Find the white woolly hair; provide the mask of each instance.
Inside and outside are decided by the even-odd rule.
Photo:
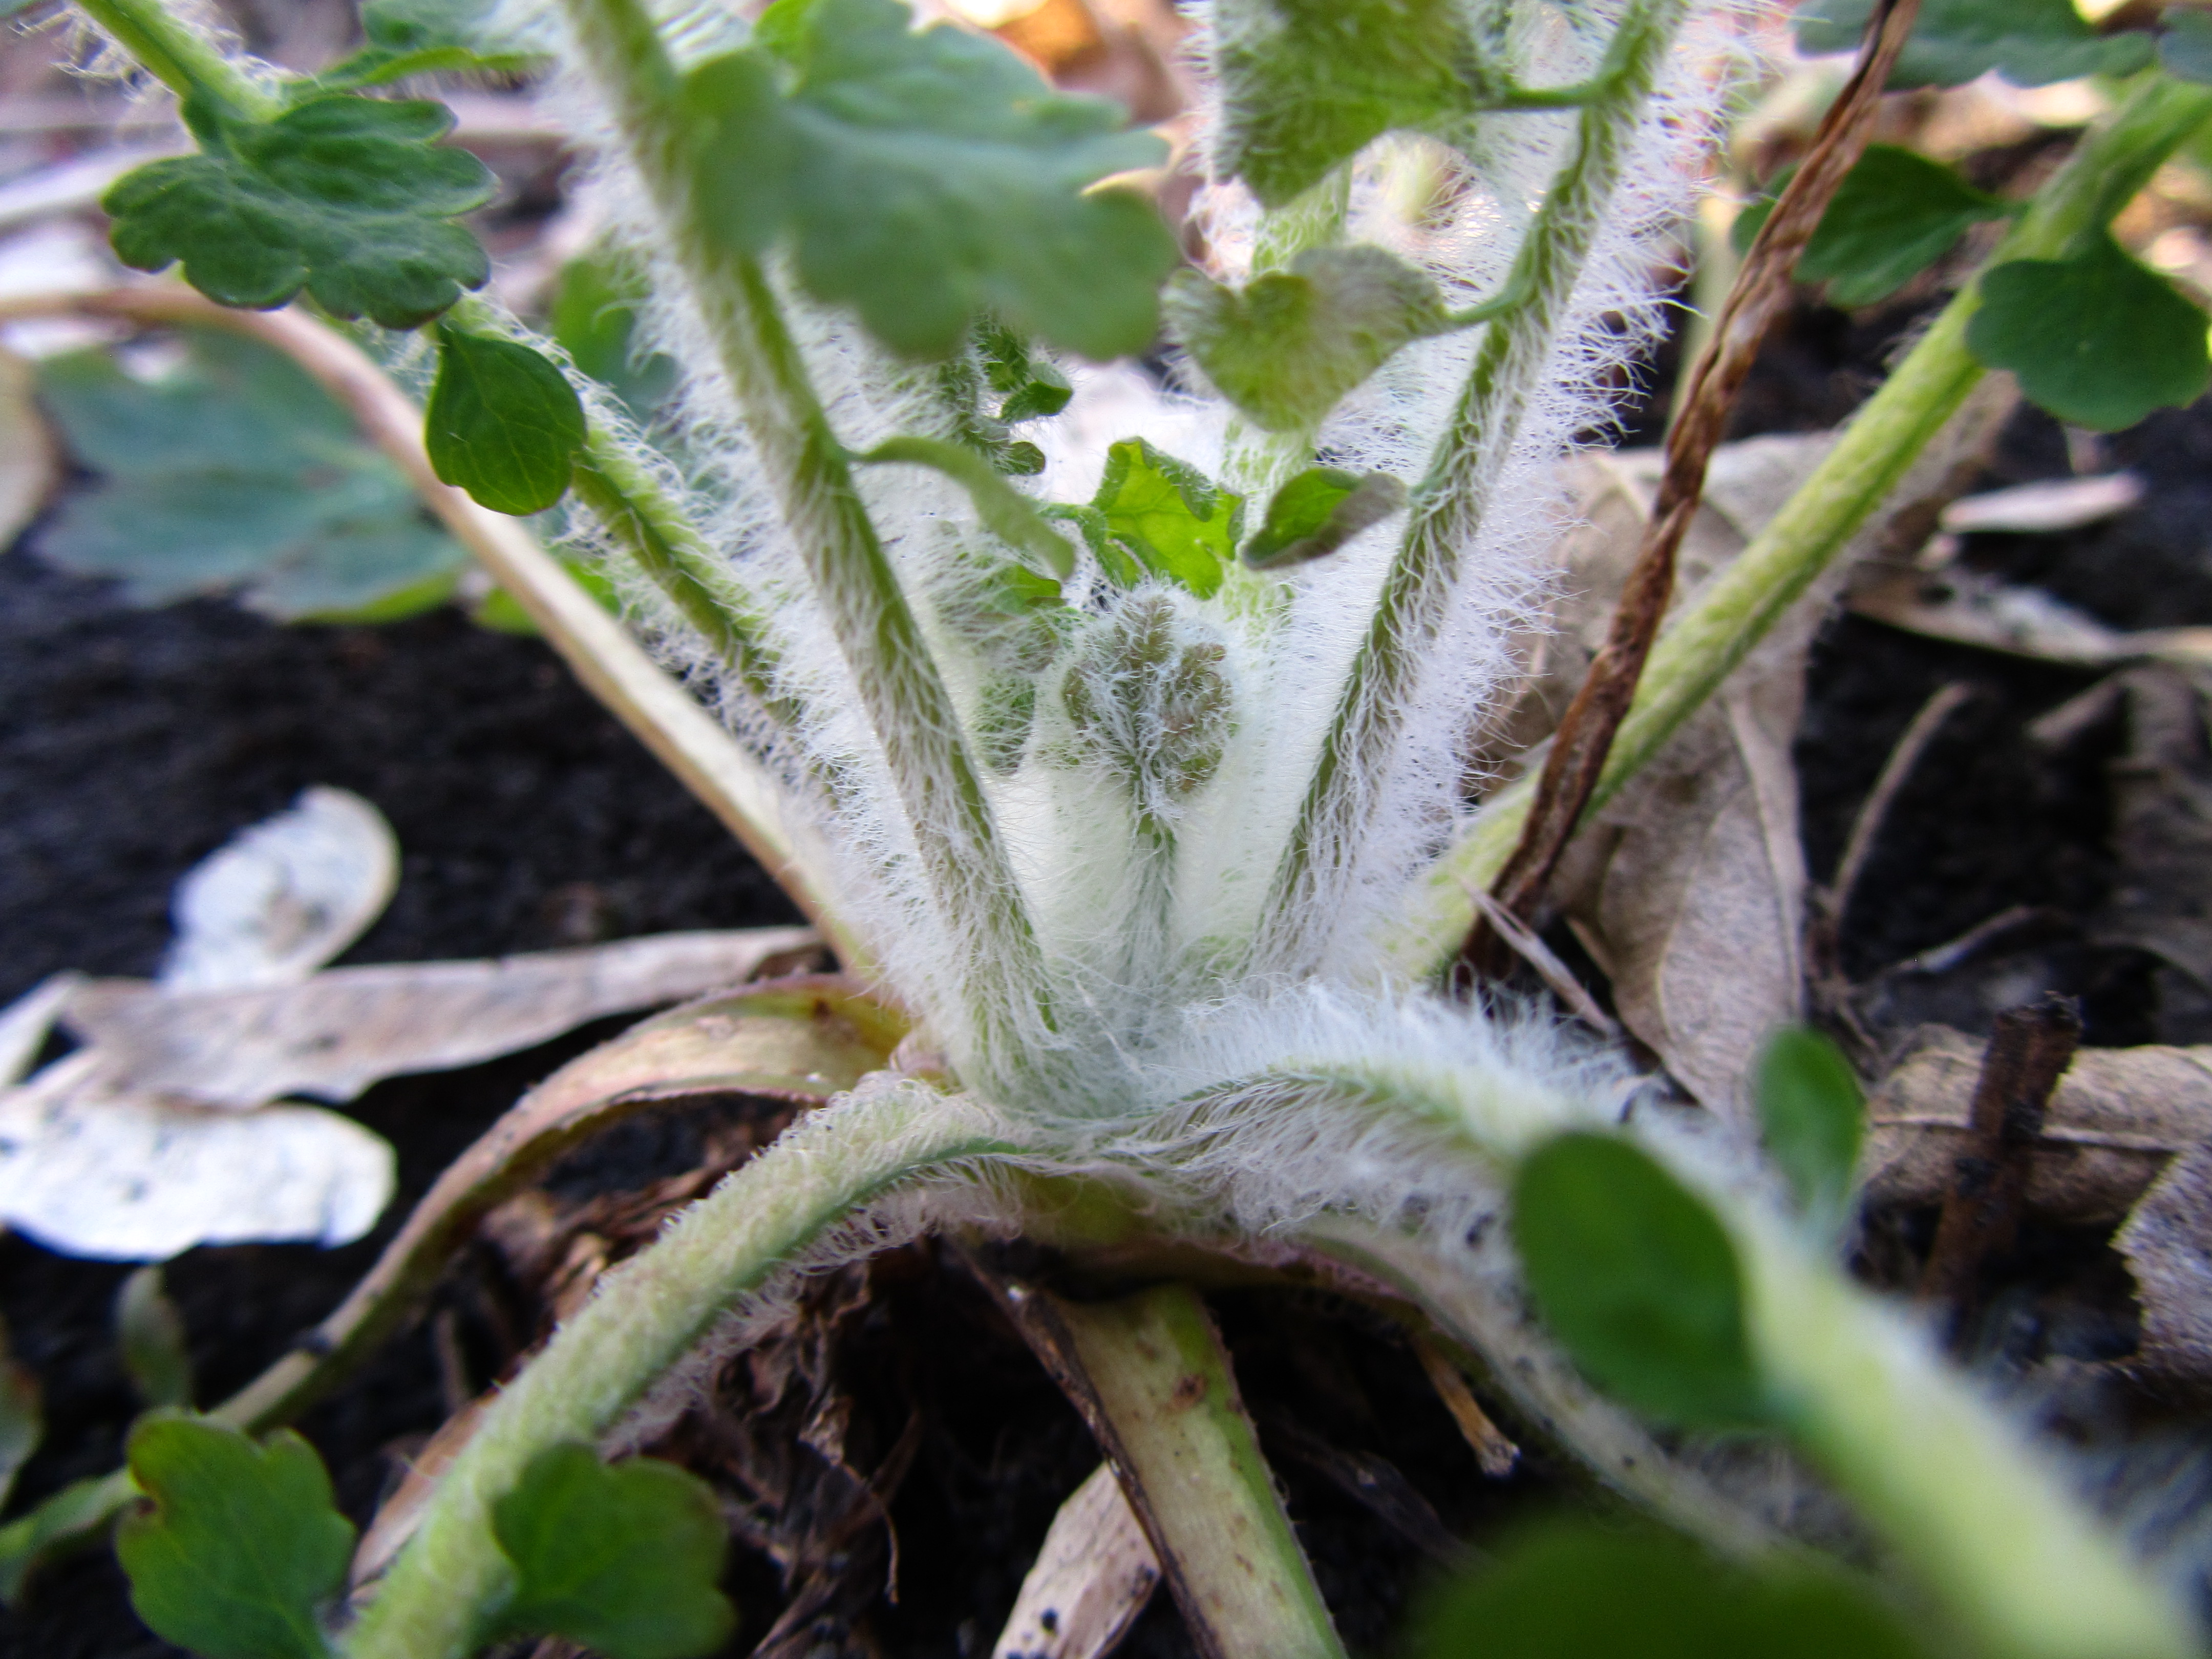
[[[973,1082],[1018,1084],[1053,1112],[1111,1117],[1148,1094],[1154,1061],[1187,1040],[1171,1011],[1187,1001],[1223,1006],[1290,975],[1351,984],[1372,976],[1374,939],[1462,814],[1467,742],[1511,669],[1510,642],[1540,597],[1541,553],[1559,526],[1554,466],[1577,436],[1602,428],[1637,358],[1657,337],[1670,235],[1691,198],[1730,70],[1725,17],[1708,9],[1669,54],[1516,428],[1488,441],[1480,509],[1453,525],[1457,572],[1411,629],[1418,655],[1387,767],[1367,781],[1346,852],[1303,894],[1292,927],[1264,915],[1273,877],[1405,523],[1402,515],[1288,579],[1235,573],[1211,600],[1166,589],[1180,645],[1217,648],[1235,713],[1211,780],[1173,804],[1171,838],[1146,833],[1129,788],[1071,736],[1060,691],[1072,652],[1012,671],[1035,685],[1036,714],[1012,766],[980,770],[1005,858],[961,844],[958,823],[914,822],[857,679],[785,526],[671,237],[586,76],[569,70],[548,88],[546,104],[598,160],[588,184],[615,240],[645,265],[654,295],[640,342],[680,365],[681,396],[648,460],[720,551],[731,581],[768,620],[775,714],[732,680],[667,604],[633,580],[625,592],[663,652],[783,777],[830,905],[862,935],[888,984]],[[1460,150],[1403,136],[1373,145],[1355,167],[1351,234],[1419,263],[1459,305],[1493,295],[1577,131],[1574,112],[1489,116]],[[1012,647],[963,620],[980,559],[1006,556],[949,482],[911,466],[861,467],[857,482],[963,722],[974,732]],[[1185,390],[1158,390],[1130,370],[1069,366],[1079,389],[1069,412],[1036,434],[1050,461],[1036,487],[1072,500],[1093,485],[1107,443],[1139,434],[1217,477],[1233,412],[1185,368]],[[842,442],[859,452],[897,432],[951,436],[957,419],[934,371],[896,361],[848,315],[810,301],[783,270],[770,271],[811,378]],[[1319,436],[1329,462],[1415,479],[1428,472],[1481,333],[1476,329],[1408,347],[1333,413]],[[1623,0],[1516,10],[1517,48],[1532,85],[1570,82],[1595,69]],[[1241,185],[1211,180],[1199,212],[1220,276],[1247,270],[1255,210]],[[1040,942],[1041,969],[1011,962],[984,924],[994,870],[1009,867]],[[735,45],[744,26],[705,0],[667,0],[660,8],[681,59]],[[506,27],[556,45],[564,27],[547,0],[507,0]],[[1065,595],[1091,627],[1109,589],[1085,552]],[[951,897],[926,851],[949,843],[971,888]],[[1030,1060],[1007,1072],[986,1050],[1007,1042]],[[1405,210],[1407,179],[1429,181],[1425,211]],[[598,530],[579,513],[573,538],[589,548]]]

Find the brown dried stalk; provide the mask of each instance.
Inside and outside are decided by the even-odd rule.
[[[1917,15],[1919,0],[1885,0],[1851,79],[1825,117],[1811,149],[1761,229],[1714,324],[1711,339],[1693,370],[1686,400],[1667,439],[1666,468],[1641,550],[1612,619],[1606,641],[1559,726],[1518,844],[1490,890],[1504,912],[1525,922],[1534,920],[1547,884],[1598,781],[1613,737],[1630,705],[1673,592],[1677,550],[1699,503],[1708,465],[1763,340],[1788,307],[1793,270],[1838,187],[1865,149],[1881,92]],[[1496,978],[1510,969],[1514,957],[1488,916],[1479,909],[1460,959],[1478,974]]]

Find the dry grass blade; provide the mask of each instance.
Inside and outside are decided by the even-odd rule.
[[[1919,0],[1893,0],[1880,11],[1856,72],[1823,121],[1813,147],[1759,235],[1714,325],[1711,341],[1696,366],[1683,411],[1668,433],[1666,470],[1644,541],[1601,650],[1559,728],[1519,842],[1491,889],[1504,910],[1525,920],[1532,915],[1598,781],[1615,732],[1627,711],[1673,592],[1676,553],[1700,501],[1707,467],[1759,348],[1789,303],[1791,273],[1835,191],[1865,149],[1879,97],[1917,14]],[[1506,966],[1506,949],[1486,917],[1479,915],[1461,957],[1479,973],[1495,977]]]
[[[1149,1602],[1160,1578],[1158,1562],[1109,1465],[1103,1462],[1064,1504],[1055,1516],[1039,1555],[1024,1577],[1013,1609],[993,1651],[993,1659],[1106,1659]]]

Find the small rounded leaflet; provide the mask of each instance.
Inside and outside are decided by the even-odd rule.
[[[587,426],[580,400],[559,368],[540,354],[518,343],[443,325],[439,329],[440,368],[426,413],[425,441],[433,469],[443,482],[465,489],[481,506],[520,517],[543,510],[556,503],[569,487],[575,453],[587,437]]]

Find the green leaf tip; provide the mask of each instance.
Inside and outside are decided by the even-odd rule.
[[[1600,1655],[1635,1655],[1638,1659],[1919,1659],[1929,1657],[1896,1611],[1858,1580],[1799,1562],[1747,1566],[1720,1561],[1681,1538],[1617,1524],[1558,1522],[1523,1533],[1497,1553],[1491,1564],[1463,1575],[1432,1598],[1411,1652],[1415,1659],[1583,1659]]]
[[[1531,1291],[1543,1318],[1581,1370],[1600,1388],[1656,1420],[1688,1427],[1719,1429],[1759,1425],[1767,1417],[1747,1332],[1742,1271],[1733,1243],[1707,1206],[1648,1153],[1614,1134],[1575,1132],[1553,1138],[1525,1159],[1512,1195],[1512,1231]]]
[[[151,1503],[118,1522],[115,1549],[130,1582],[133,1607],[155,1633],[207,1659],[327,1659],[331,1651],[320,1622],[321,1609],[342,1589],[354,1544],[354,1528],[336,1510],[329,1478],[312,1446],[286,1430],[258,1445],[234,1427],[171,1412],[156,1412],[139,1419],[126,1446],[131,1476]]]
[[[1457,0],[1224,0],[1214,8],[1215,64],[1224,98],[1215,159],[1218,170],[1242,178],[1265,207],[1282,207],[1382,133],[1397,129],[1447,133],[1490,101],[1494,77],[1476,49]]]
[[[437,143],[453,125],[453,115],[442,104],[333,95],[313,99],[267,122],[247,122],[188,104],[186,112],[204,153],[154,162],[125,176],[106,194],[114,249],[125,265],[154,271],[181,261],[187,283],[222,305],[267,310],[288,303],[304,288],[327,312],[396,328],[414,327],[441,313],[489,274],[485,250],[453,217],[484,204],[496,187],[490,172],[468,151]]]
[[[150,1407],[190,1407],[193,1393],[192,1373],[186,1333],[180,1313],[167,1293],[161,1267],[148,1265],[133,1272],[125,1281],[116,1297],[114,1323],[125,1371],[140,1399]]]
[[[609,1467],[587,1446],[564,1443],[538,1454],[514,1487],[493,1504],[494,1535],[516,1572],[515,1589],[497,1616],[495,1636],[558,1635],[611,1659],[689,1659],[718,1650],[735,1629],[735,1611],[718,1587],[727,1544],[719,1504],[705,1483],[673,1464],[641,1457]]]
[[[2017,86],[2033,87],[2094,75],[2124,76],[2147,66],[2155,49],[2151,37],[2142,33],[2097,33],[2069,0],[1923,0],[1922,9],[1888,82],[1891,88],[1957,86],[1993,70]],[[1814,55],[1857,50],[1871,15],[1875,0],[1810,0],[1794,15],[1799,48]]]
[[[1171,580],[1203,599],[1218,592],[1242,534],[1243,497],[1218,487],[1195,468],[1139,438],[1113,443],[1092,507],[1100,515],[1103,545],[1094,544],[1109,576],[1124,586],[1135,586],[1146,572]]]
[[[1317,467],[1302,471],[1284,483],[1271,499],[1261,530],[1243,548],[1242,556],[1248,567],[1261,569],[1279,568],[1318,558],[1337,550],[1358,534],[1389,517],[1407,504],[1407,492],[1401,482],[1387,473],[1370,472],[1363,475],[1336,468]]]
[[[1239,290],[1228,289],[1193,271],[1179,272],[1169,283],[1164,301],[1169,328],[1224,396],[1260,425],[1273,431],[1311,429],[1346,395],[1409,341],[1451,326],[1440,293],[1428,275],[1379,246],[1356,246],[1308,250],[1297,257],[1288,271],[1263,274]]]
[[[1790,1026],[1776,1033],[1766,1044],[1757,1062],[1754,1094],[1767,1151],[1789,1181],[1801,1208],[1826,1232],[1839,1226],[1849,1206],[1865,1122],[1864,1100],[1856,1077],[1836,1045],[1815,1030]]]
[[[1156,137],[1124,131],[1121,108],[1102,100],[1060,95],[1002,44],[945,26],[914,28],[911,11],[896,0],[786,0],[763,16],[751,47],[703,63],[685,77],[682,99],[693,143],[700,210],[709,232],[737,252],[756,256],[787,229],[802,281],[821,299],[853,307],[876,337],[910,356],[941,356],[957,349],[974,319],[987,310],[1057,346],[1101,360],[1145,349],[1157,331],[1157,286],[1176,260],[1175,241],[1151,202],[1127,190],[1092,188],[1112,175],[1156,164],[1164,151]]]
[[[2206,313],[2167,282],[2127,255],[2109,235],[2099,231],[2074,257],[2060,260],[2021,260],[2001,264],[1980,278],[1981,305],[1967,324],[1966,346],[1985,366],[2014,371],[2027,398],[2060,419],[2096,430],[2116,431],[2134,425],[2157,408],[2189,404],[2212,382],[2212,359],[2208,359]]]
[[[526,344],[440,326],[440,368],[426,412],[425,442],[433,469],[444,483],[465,489],[480,505],[520,517],[556,504],[569,487],[575,454],[588,434],[580,397],[556,366]]]

